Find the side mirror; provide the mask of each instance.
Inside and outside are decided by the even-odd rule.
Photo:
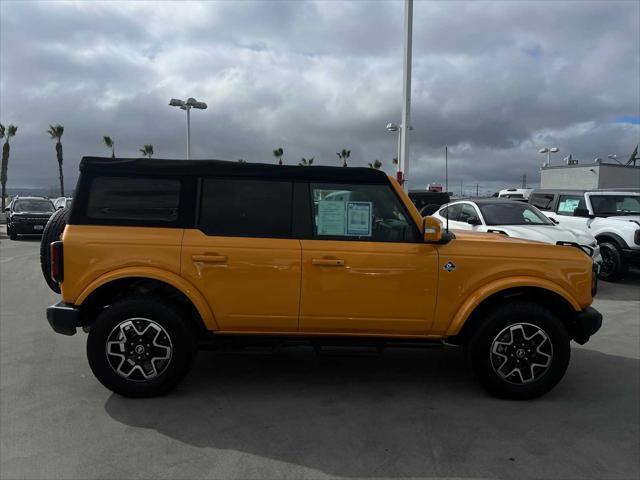
[[[474,226],[478,226],[482,224],[482,223],[479,218],[475,217],[470,217],[467,221],[467,223]]]
[[[593,218],[594,216],[589,213],[588,209],[584,208],[576,208],[573,213],[573,216],[580,217]]]
[[[5,207],[4,211],[7,213],[11,212],[10,211],[10,207]]]
[[[443,237],[442,224],[436,217],[428,216],[423,218],[423,236],[424,242],[429,243],[440,243]]]

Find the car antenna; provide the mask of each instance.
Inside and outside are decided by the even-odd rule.
[[[448,195],[448,147],[449,146],[445,145],[445,190]],[[447,208],[446,213],[446,226],[445,230],[448,234],[449,228],[449,208]]]

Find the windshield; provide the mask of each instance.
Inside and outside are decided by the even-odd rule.
[[[592,206],[595,215],[635,215],[640,214],[640,196],[634,195],[591,195],[590,199]]]
[[[54,207],[51,201],[43,199],[21,199],[15,201],[13,208],[14,212],[54,212]]]
[[[547,217],[536,209],[524,203],[509,202],[499,203],[498,202],[491,204],[478,204],[487,225],[493,226],[502,225],[555,225]]]

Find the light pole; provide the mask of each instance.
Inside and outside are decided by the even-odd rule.
[[[170,106],[178,107],[183,110],[186,110],[187,116],[187,159],[189,160],[191,157],[191,150],[190,127],[190,112],[191,108],[201,109],[203,110],[207,108],[207,104],[203,102],[197,102],[195,98],[189,97],[186,102],[182,100],[178,99],[171,99],[169,103]]]
[[[394,123],[388,123],[386,126],[387,131],[392,132],[399,132],[401,127],[398,124]],[[398,133],[397,152],[396,157],[398,161],[398,171],[400,171],[400,142],[401,140],[400,133]]]
[[[547,155],[547,166],[550,166],[550,154],[559,152],[559,148],[557,147],[544,147],[539,150],[539,153],[543,154],[546,153]]]
[[[401,128],[399,134],[400,138],[399,159],[399,167],[401,172],[398,176],[405,188],[407,188],[406,181],[409,175],[409,148],[408,133],[410,129],[411,80],[412,54],[412,34],[413,12],[413,0],[405,0],[404,17],[404,44],[403,67],[403,92],[402,119]]]

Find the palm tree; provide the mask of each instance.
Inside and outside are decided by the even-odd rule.
[[[312,166],[314,159],[314,157],[307,159],[303,157],[299,163],[298,165],[301,166]]]
[[[9,139],[15,135],[17,131],[17,127],[11,124],[6,127],[0,123],[0,139],[4,138],[5,140],[2,151],[2,159],[0,175],[1,191],[1,212],[4,212],[5,206],[5,197],[8,165],[10,149]]]
[[[278,163],[279,165],[283,165],[283,159],[282,159],[284,151],[282,147],[280,147],[278,148],[273,150],[273,156],[279,159]]]
[[[368,164],[370,168],[376,169],[380,169],[382,165],[382,163],[380,160],[376,159],[373,163],[369,162]]]
[[[109,136],[104,136],[103,139],[103,143],[104,143],[106,147],[111,149],[111,155],[115,160],[115,143],[111,137]]]
[[[152,144],[145,144],[139,151],[144,155],[142,156],[146,156],[150,159],[154,153],[154,149]]]
[[[241,158],[237,160],[239,164],[240,163],[246,163],[246,160],[245,160]]]
[[[350,150],[342,149],[341,152],[336,153],[339,159],[342,160],[342,165],[343,167],[347,167],[347,161],[350,156],[351,151]]]
[[[50,125],[47,132],[50,136],[50,138],[56,141],[56,153],[59,170],[60,190],[60,194],[63,198],[65,195],[64,190],[63,167],[62,169],[63,161],[63,150],[61,142],[61,138],[64,132],[64,126],[57,124],[59,125]]]

